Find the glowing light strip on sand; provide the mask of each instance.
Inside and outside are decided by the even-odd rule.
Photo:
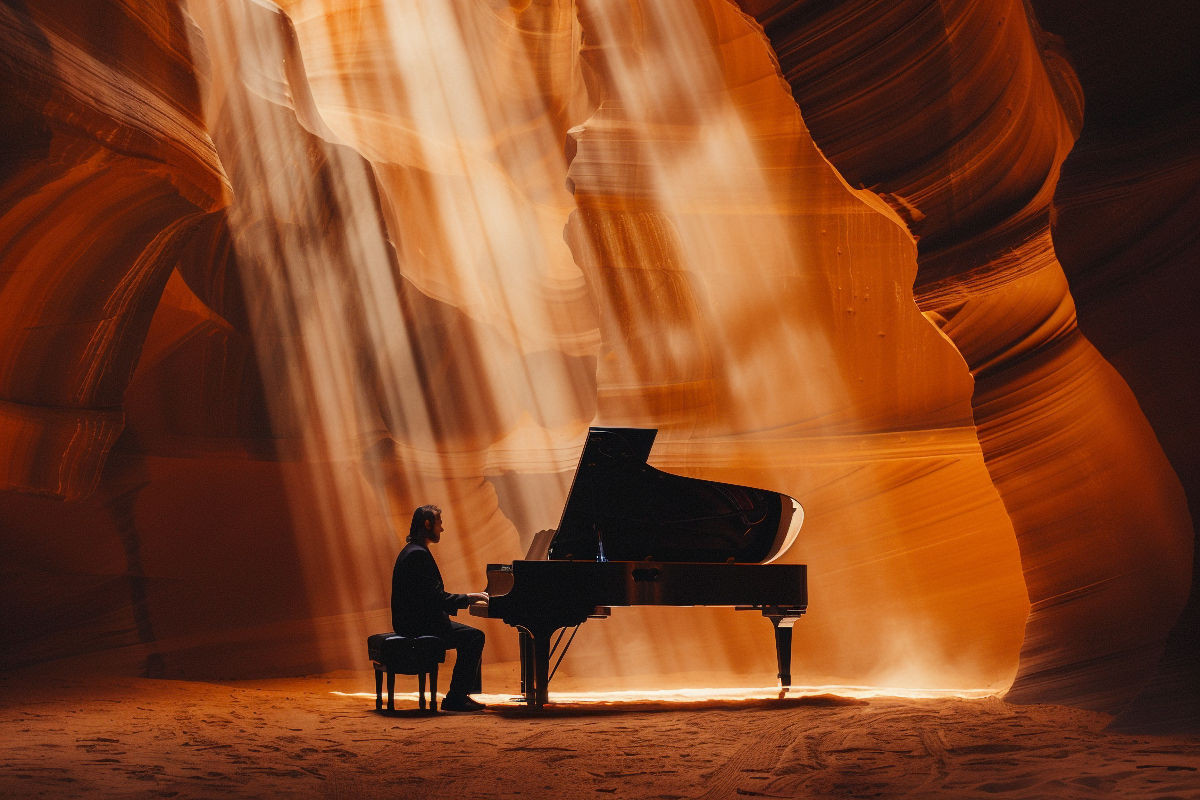
[[[554,692],[551,697],[552,704],[589,705],[650,703],[699,703],[781,699],[778,687],[736,688],[689,688],[654,690],[597,691],[579,692]],[[988,689],[918,689],[910,688],[829,685],[790,687],[783,699],[824,696],[855,699],[899,698],[904,699],[981,699],[997,696],[997,691]],[[511,694],[482,694],[474,696],[485,704],[506,707],[516,707],[522,704]],[[375,698],[374,693],[334,691],[330,694],[346,697]],[[417,692],[394,694],[395,699],[417,703]]]

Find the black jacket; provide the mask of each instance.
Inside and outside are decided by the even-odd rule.
[[[400,552],[393,571],[391,603],[393,630],[402,635],[440,635],[448,633],[451,627],[449,615],[470,605],[471,601],[466,595],[445,592],[441,575],[433,556],[424,544],[409,543]]]

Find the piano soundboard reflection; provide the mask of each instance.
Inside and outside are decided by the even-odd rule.
[[[578,627],[585,619],[607,617],[614,606],[725,606],[758,610],[773,623],[780,686],[790,687],[791,627],[807,609],[806,566],[770,563],[794,543],[804,515],[796,500],[777,492],[678,476],[654,468],[646,464],[657,430],[629,428],[590,428],[558,528],[536,535],[525,560],[487,566],[488,605],[471,606],[471,614],[499,619],[518,628],[521,645],[521,690],[528,705],[539,708],[547,702],[552,639],[557,631]],[[560,660],[570,642],[561,647]]]

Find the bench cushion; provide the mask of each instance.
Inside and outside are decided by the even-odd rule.
[[[382,633],[369,636],[367,641],[369,658],[390,671],[406,674],[417,674],[430,671],[435,664],[445,663],[446,648],[444,641],[434,636],[407,637],[392,633]]]

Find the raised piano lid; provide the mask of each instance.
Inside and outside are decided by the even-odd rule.
[[[797,501],[779,492],[685,477],[661,471],[646,464],[657,429],[590,427],[557,531],[543,531],[534,537],[527,559],[580,560],[769,563],[788,549],[797,536],[805,514]]]

